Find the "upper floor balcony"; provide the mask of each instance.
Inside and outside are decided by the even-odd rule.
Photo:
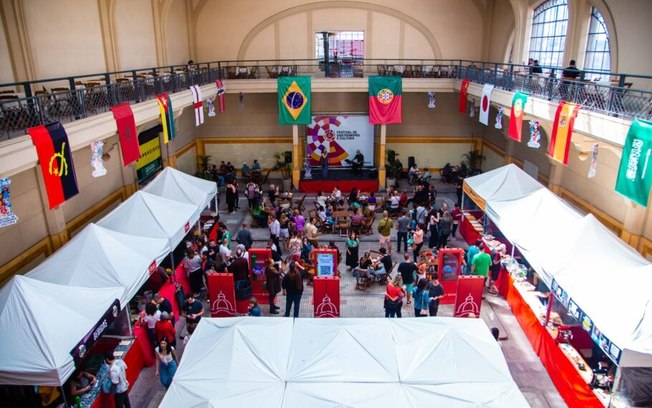
[[[332,61],[310,60],[270,60],[209,62],[178,66],[154,67],[133,70],[79,75],[15,83],[0,84],[0,141],[25,134],[27,128],[55,121],[68,122],[93,116],[110,110],[111,106],[123,103],[133,104],[153,99],[157,94],[186,91],[190,85],[205,85],[220,79],[230,82],[235,86],[227,86],[227,91],[237,91],[237,84],[247,83],[249,90],[254,89],[258,92],[276,92],[275,79],[281,76],[307,75],[313,77],[313,92],[340,90],[367,92],[365,77],[376,75],[396,75],[406,78],[403,92],[415,92],[430,89],[452,92],[456,90],[455,80],[467,78],[479,84],[490,83],[506,91],[523,91],[531,96],[554,102],[564,100],[580,104],[583,109],[625,119],[652,119],[652,91],[642,89],[652,83],[651,76],[604,72],[583,71],[576,80],[563,79],[561,67],[542,67],[542,73],[531,73],[529,66],[461,60],[365,59]],[[334,89],[328,86],[335,80],[346,85]]]

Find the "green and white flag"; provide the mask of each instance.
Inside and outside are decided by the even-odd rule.
[[[640,120],[634,120],[628,132],[623,149],[616,185],[616,191],[635,202],[646,208],[652,182],[652,122]]]

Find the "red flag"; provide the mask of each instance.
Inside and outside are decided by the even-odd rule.
[[[469,79],[464,79],[461,84],[459,99],[458,106],[458,111],[461,113],[465,114],[466,112],[467,103],[467,99],[469,83]]]
[[[566,165],[568,164],[568,158],[574,122],[580,108],[579,105],[562,101],[558,106],[555,117],[548,151],[548,155],[552,158]]]
[[[126,103],[111,107],[111,110],[116,121],[120,143],[124,164],[124,166],[128,166],[135,161],[140,158],[140,152],[135,122],[133,113],[129,104]]]
[[[216,80],[217,91],[218,101],[219,112],[225,112],[225,90],[222,82],[220,79]]]
[[[517,91],[514,95],[512,102],[509,125],[508,133],[509,137],[519,142],[521,141],[522,127],[522,123],[524,115],[524,109],[527,101],[528,95],[519,91]]]
[[[369,123],[376,124],[383,124],[402,123],[402,78],[398,76],[368,76],[369,98]]]
[[[49,204],[49,208],[53,209],[78,193],[78,189],[75,174],[70,147],[67,135],[60,121],[43,126],[43,125],[26,130],[31,137],[36,149],[48,197]]]

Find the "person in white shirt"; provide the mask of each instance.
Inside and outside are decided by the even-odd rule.
[[[113,352],[104,352],[104,361],[109,367],[109,378],[111,382],[115,387],[114,397],[115,407],[118,408],[131,408],[131,407],[128,395],[129,382],[127,381],[126,374],[127,365],[125,364],[123,360],[114,358]]]
[[[282,255],[282,252],[279,238],[281,230],[280,223],[273,214],[268,217],[268,224],[270,232],[270,238],[274,243],[277,248],[279,255]]]
[[[224,240],[223,240],[219,247],[219,252],[225,260],[229,259],[231,255],[231,251],[228,247],[228,240],[226,239]]]

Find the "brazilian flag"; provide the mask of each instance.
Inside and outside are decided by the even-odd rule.
[[[311,77],[307,76],[284,76],[277,79],[279,119],[279,124],[311,124]]]

